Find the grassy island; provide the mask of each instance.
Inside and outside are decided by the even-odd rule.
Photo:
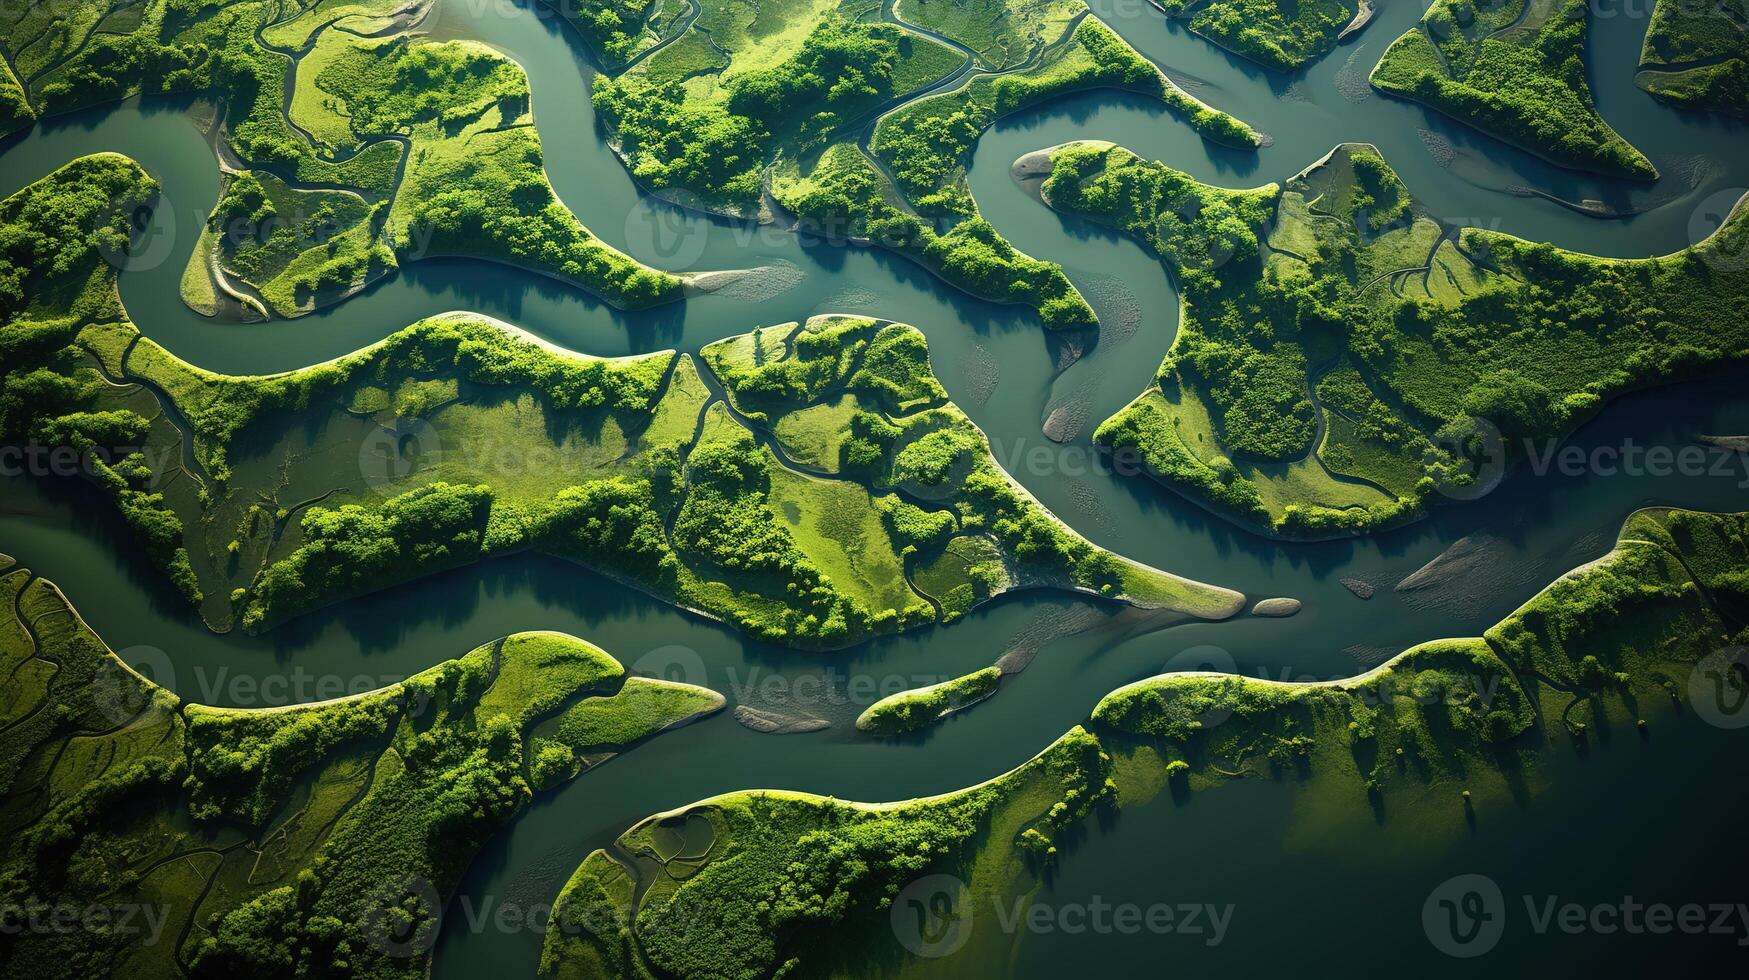
[[[889,910],[908,883],[934,871],[957,871],[982,903],[1025,893],[1032,872],[1052,858],[1055,836],[1113,799],[1112,761],[1093,734],[1077,728],[1020,768],[980,786],[938,797],[884,805],[849,803],[801,793],[766,791],[734,793],[650,818],[622,835],[611,850],[591,853],[560,893],[546,937],[541,974],[554,979],[771,976],[775,968],[820,976],[857,968],[893,952]]]
[[[901,692],[881,699],[862,712],[856,722],[857,730],[873,734],[896,735],[919,730],[934,724],[948,715],[968,707],[996,693],[1002,674],[1000,667],[992,667],[936,684]]]
[[[1073,849],[1057,853],[1078,824],[1096,810],[1137,806],[1160,794],[1212,791],[1232,780],[1256,775],[1288,783],[1295,795],[1295,821],[1308,831],[1403,824],[1425,840],[1468,834],[1467,816],[1480,808],[1516,809],[1545,756],[1609,726],[1656,725],[1685,709],[1688,674],[1713,650],[1748,639],[1741,626],[1749,612],[1749,516],[1657,510],[1632,515],[1610,556],[1564,576],[1480,638],[1435,641],[1410,650],[1363,676],[1326,683],[1283,683],[1219,674],[1166,675],[1123,687],[1099,702],[1090,719],[1013,772],[944,796],[877,806],[793,793],[744,791],[651,817],[584,861],[563,891],[547,932],[541,973],[554,978],[764,976],[775,970],[829,976],[874,961],[916,966],[894,933],[897,905],[930,898],[929,888],[962,886],[956,908],[969,910],[946,952],[963,959],[930,960],[931,967],[1000,972],[1018,953],[984,909],[1037,888],[1048,864],[1074,861]]]
[[[1296,70],[1332,51],[1345,28],[1354,21],[1357,11],[1339,0],[1308,0],[1299,3],[1288,0],[1151,0],[1167,16],[1185,20],[1191,31],[1226,49],[1276,71],[1287,72]]]
[[[1653,165],[1600,117],[1591,97],[1584,56],[1590,15],[1585,0],[1434,0],[1420,23],[1394,42],[1371,72],[1370,83],[1382,91],[1419,102],[1560,165],[1614,176],[1651,180],[1659,176]]]
[[[1244,602],[1239,594],[1189,581],[1112,555],[1070,531],[997,467],[982,433],[948,400],[931,371],[924,336],[913,327],[840,316],[762,329],[706,347],[702,359],[730,400],[715,398],[692,357],[669,352],[616,359],[586,357],[546,345],[494,320],[465,313],[431,317],[351,355],[281,375],[236,378],[203,371],[169,354],[126,321],[103,248],[126,249],[122,218],[104,218],[114,199],[150,200],[152,184],[130,160],[110,155],[80,160],[0,205],[24,295],[9,302],[0,340],[8,345],[2,423],[7,441],[89,454],[93,474],[209,624],[263,630],[308,610],[430,573],[529,548],[572,559],[665,600],[725,621],[763,640],[810,648],[840,647],[876,634],[954,618],[1009,588],[1058,587],[1215,619],[1233,615]],[[82,218],[98,226],[88,238],[53,240],[34,230],[49,217]]]
[[[1033,306],[1049,328],[1091,326],[1095,315],[1058,266],[1019,253],[979,217],[964,184],[964,166],[979,135],[1001,117],[1058,95],[1095,88],[1123,88],[1160,98],[1206,135],[1249,147],[1258,140],[1247,126],[1190,98],[1075,0],[997,0],[962,4],[913,2],[897,5],[891,15],[830,1],[758,5],[736,0],[704,7],[694,20],[618,75],[598,77],[593,100],[630,172],[646,187],[685,206],[748,218],[771,219],[766,194],[811,233],[891,247],[980,299]]]
[[[183,702],[115,657],[52,584],[0,556],[0,589],[9,611],[0,634],[0,657],[12,682],[3,703],[5,738],[0,744],[0,894],[11,907],[150,908],[101,930],[28,930],[7,939],[7,969],[31,977],[155,976],[224,977],[365,976],[426,977],[439,914],[477,851],[539,792],[576,775],[579,758],[597,760],[650,734],[718,710],[724,700],[712,691],[663,682],[659,698],[598,647],[561,633],[517,633],[386,687],[314,704],[260,709],[218,708]],[[592,723],[569,723],[583,709]]]
[[[1743,357],[1749,337],[1735,311],[1749,300],[1749,275],[1712,255],[1731,255],[1749,226],[1741,204],[1716,236],[1673,255],[1645,260],[1600,259],[1479,229],[1444,227],[1425,212],[1371,146],[1346,144],[1285,184],[1238,191],[1213,187],[1109,144],[1089,142],[1055,147],[1042,193],[1049,206],[1121,229],[1155,252],[1179,281],[1182,326],[1152,386],[1097,429],[1097,443],[1133,457],[1153,476],[1223,515],[1268,534],[1313,538],[1359,533],[1412,520],[1436,499],[1476,497],[1535,441],[1563,438],[1613,396]]]
[[[1639,87],[1661,99],[1681,106],[1749,118],[1749,8],[1740,0],[1720,0],[1703,6],[1665,0],[1658,0],[1645,37],[1635,81]]]
[[[475,42],[433,42],[403,34],[377,39],[361,37],[423,14],[422,0],[380,0],[285,9],[267,0],[143,0],[139,4],[95,4],[70,13],[53,3],[36,3],[0,31],[30,99],[22,109],[53,115],[142,93],[210,93],[226,107],[217,123],[227,185],[184,280],[185,299],[201,313],[215,313],[220,290],[257,315],[295,316],[346,297],[407,261],[436,256],[476,257],[527,268],[580,287],[621,308],[638,309],[680,299],[683,281],[640,264],[593,237],[556,197],[545,175],[524,72],[510,60]],[[16,112],[0,79],[0,133]]]

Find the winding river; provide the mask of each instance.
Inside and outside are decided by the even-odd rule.
[[[988,606],[957,627],[932,629],[823,657],[765,647],[560,562],[522,555],[447,574],[302,618],[264,637],[210,633],[130,549],[126,532],[90,491],[4,475],[0,549],[59,584],[101,635],[185,697],[226,705],[327,696],[318,676],[377,687],[515,629],[561,629],[589,638],[633,665],[713,686],[736,703],[764,703],[785,690],[839,723],[821,734],[757,735],[726,714],[662,736],[534,804],[475,862],[439,941],[437,976],[531,975],[540,950],[535,930],[475,927],[460,907],[549,902],[581,857],[645,815],[730,789],[779,786],[876,801],[947,791],[1012,768],[1085,716],[1102,693],[1167,667],[1215,666],[1274,677],[1342,677],[1422,639],[1478,633],[1566,569],[1603,554],[1630,510],[1651,503],[1738,510],[1749,496],[1743,456],[1722,476],[1514,474],[1484,501],[1440,510],[1428,521],[1367,540],[1288,546],[1238,531],[1164,490],[1103,472],[1087,441],[1093,427],[1146,384],[1176,329],[1176,292],[1157,262],[1129,241],[1041,208],[1008,175],[1019,154],[1072,138],[1108,138],[1212,182],[1245,187],[1288,177],[1347,139],[1376,143],[1418,197],[1445,218],[1610,256],[1661,254],[1690,244],[1706,202],[1749,186],[1745,125],[1663,108],[1631,85],[1646,12],[1598,5],[1589,58],[1602,114],[1666,174],[1657,185],[1631,185],[1559,170],[1426,110],[1367,91],[1364,78],[1387,44],[1420,16],[1420,4],[1387,0],[1362,34],[1303,72],[1276,76],[1190,35],[1141,0],[1090,0],[1095,11],[1194,94],[1269,133],[1273,143],[1253,154],[1208,145],[1154,102],[1105,92],[1062,99],[1000,124],[979,142],[969,179],[984,214],[1022,250],[1060,262],[1102,317],[1102,338],[1070,367],[1030,314],[969,299],[901,258],[681,211],[641,194],[598,134],[587,96],[594,69],[571,29],[544,9],[442,0],[420,29],[436,36],[480,38],[528,70],[549,174],[560,196],[600,238],[656,267],[684,272],[771,264],[787,270],[773,289],[724,291],[646,313],[624,314],[543,277],[480,262],[421,260],[338,306],[295,320],[248,326],[203,319],[179,302],[178,279],[219,188],[213,151],[184,111],[189,100],[137,100],[50,121],[0,147],[0,194],[8,194],[79,154],[114,149],[137,158],[165,187],[141,256],[122,276],[122,298],[143,332],[209,370],[266,373],[349,352],[423,316],[459,308],[491,314],[565,346],[603,356],[701,345],[754,327],[829,312],[867,313],[920,325],[947,391],[991,437],[999,458],[1041,501],[1091,539],[1141,561],[1260,597],[1291,594],[1307,604],[1298,617],[1170,626],[1078,598],[1022,594]],[[1193,809],[1156,802],[1091,835],[1049,886],[1061,897],[1148,892],[1164,880],[1225,889],[1261,920],[1320,897],[1306,882],[1375,888],[1358,854],[1392,854],[1379,833],[1350,848],[1297,854],[1298,871],[1272,876],[1292,831],[1289,793],[1257,782],[1202,796]],[[1547,847],[1549,874],[1584,883],[1609,829],[1569,830],[1612,797],[1599,770],[1633,764],[1638,745],[1589,764],[1564,756],[1551,769],[1575,785],[1425,861],[1481,861],[1514,851],[1514,830]],[[1696,435],[1749,433],[1749,372],[1623,398],[1574,437],[1581,449],[1691,445]],[[1037,655],[997,696],[923,738],[880,742],[854,735],[851,675],[909,688],[985,666],[1016,645]],[[1410,594],[1391,586],[1465,539],[1488,557],[1455,580]],[[1062,976],[1089,952],[1085,935],[1028,937],[1027,976]],[[1364,909],[1418,905],[1429,883],[1414,877],[1366,896]],[[1677,787],[1697,771],[1699,752],[1661,748],[1658,786]],[[1712,791],[1741,802],[1743,765]],[[1040,422],[1051,412],[1066,420],[1061,444],[1044,437]],[[1586,215],[1551,198],[1606,206],[1623,217]],[[1225,859],[1194,846],[1211,838],[1231,845]],[[1704,732],[1666,740],[1693,750]],[[1229,851],[1254,842],[1257,856],[1236,860]],[[1375,586],[1364,601],[1343,580]],[[1660,819],[1643,801],[1634,819]]]

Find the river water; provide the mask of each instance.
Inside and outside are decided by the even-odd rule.
[[[1695,215],[1749,184],[1744,125],[1662,108],[1631,85],[1645,11],[1598,5],[1589,60],[1602,114],[1666,174],[1656,186],[1631,185],[1564,172],[1416,106],[1367,93],[1364,76],[1390,41],[1419,17],[1420,4],[1388,0],[1361,37],[1299,74],[1274,76],[1186,33],[1139,0],[1093,0],[1094,11],[1202,98],[1247,120],[1274,141],[1256,154],[1213,147],[1147,100],[1105,93],[1062,99],[1000,124],[978,143],[969,178],[984,215],[1024,251],[1061,262],[1101,315],[1105,335],[1068,370],[1031,314],[969,299],[901,258],[686,213],[641,195],[598,133],[587,96],[594,69],[569,27],[538,8],[443,0],[421,30],[490,42],[528,70],[549,174],[560,196],[595,234],[647,263],[676,271],[782,265],[790,285],[773,295],[714,294],[648,313],[623,314],[551,280],[487,263],[422,260],[338,306],[296,320],[249,326],[202,319],[178,300],[178,279],[219,186],[212,152],[178,100],[137,100],[52,121],[0,146],[0,193],[10,193],[79,154],[112,149],[134,156],[165,188],[141,260],[122,275],[122,298],[143,332],[199,366],[226,372],[282,371],[351,351],[423,316],[458,308],[488,313],[565,346],[603,356],[702,345],[722,337],[823,312],[869,313],[921,326],[947,391],[987,431],[1003,464],[1057,514],[1092,540],[1144,562],[1260,597],[1289,594],[1307,602],[1298,617],[1153,628],[1138,617],[1081,599],[1021,594],[987,606],[965,621],[822,657],[765,647],[561,562],[524,555],[446,574],[313,614],[262,637],[210,633],[130,549],[126,531],[86,489],[5,476],[0,548],[60,585],[101,636],[187,698],[240,706],[334,695],[333,682],[374,688],[516,629],[560,629],[591,639],[629,663],[703,683],[742,703],[787,693],[842,723],[817,735],[760,736],[723,715],[658,738],[536,803],[489,846],[466,878],[457,907],[549,901],[584,854],[645,815],[732,789],[777,786],[875,801],[948,791],[1010,769],[1084,717],[1103,692],[1171,666],[1213,665],[1273,677],[1342,677],[1422,639],[1479,633],[1562,571],[1604,553],[1630,510],[1651,503],[1740,510],[1749,473],[1697,476],[1515,472],[1490,496],[1369,540],[1292,546],[1239,532],[1161,488],[1101,471],[1087,441],[1093,426],[1143,388],[1176,330],[1176,292],[1159,264],[1131,242],[1041,208],[1008,175],[1019,154],[1073,138],[1108,138],[1213,183],[1244,187],[1289,177],[1344,140],[1376,143],[1416,196],[1443,217],[1600,254],[1634,256],[1675,251],[1705,231]],[[1745,765],[1720,767],[1705,727],[1687,718],[1678,735],[1551,763],[1555,786],[1521,811],[1495,816],[1450,848],[1423,847],[1388,881],[1365,861],[1391,834],[1369,825],[1312,852],[1290,849],[1292,792],[1261,782],[1137,808],[1070,851],[1045,893],[1059,902],[1159,892],[1238,903],[1234,937],[1207,966],[1291,965],[1272,931],[1294,905],[1305,913],[1280,935],[1335,953],[1362,937],[1408,956],[1428,953],[1414,928],[1422,895],[1452,870],[1490,869],[1521,891],[1546,891],[1569,879],[1594,890],[1694,889],[1694,862],[1641,852],[1608,854],[1620,876],[1579,872],[1617,840],[1679,837],[1700,806],[1740,804]],[[1691,445],[1695,435],[1749,433],[1749,371],[1621,399],[1571,440],[1585,450]],[[871,696],[983,667],[1017,644],[1038,655],[998,696],[924,737],[890,743],[858,738],[845,723]],[[475,928],[453,908],[436,952],[439,977],[532,973],[541,941],[534,929]],[[1405,595],[1390,586],[1466,537],[1490,559],[1446,587]],[[1088,955],[1087,936],[1056,932],[1025,937],[1025,974],[1060,977]],[[1143,968],[1168,951],[1199,964],[1204,954],[1146,935],[1099,949]],[[1655,770],[1672,796],[1621,805],[1619,769]],[[1508,190],[1518,185],[1636,215],[1604,219]],[[1055,408],[1084,421],[1064,444],[1045,439],[1040,421]],[[1546,871],[1532,874],[1513,862],[1529,851],[1546,855]],[[1373,599],[1357,599],[1343,579],[1373,583]],[[1320,904],[1322,881],[1350,901]]]

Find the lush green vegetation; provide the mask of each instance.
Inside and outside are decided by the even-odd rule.
[[[719,797],[645,821],[622,835],[616,846],[636,859],[637,872],[598,850],[581,865],[556,902],[542,962],[542,975],[567,978],[659,975],[685,978],[767,976],[775,970],[825,974],[863,964],[864,948],[891,942],[887,911],[904,886],[928,873],[958,874],[983,901],[1021,894],[1031,885],[1060,833],[1112,799],[1111,762],[1095,737],[1077,728],[1020,768],[984,785],[945,796],[888,806],[868,806],[797,793],[751,792]],[[628,914],[633,886],[641,888],[635,919]],[[834,940],[819,941],[829,927]]]
[[[201,371],[175,358],[126,322],[98,247],[126,248],[120,232],[86,213],[151,186],[135,166],[118,156],[84,160],[8,202],[19,310],[8,324],[7,439],[81,448],[131,447],[126,461],[94,471],[211,624],[260,630],[324,604],[488,557],[531,548],[572,559],[772,642],[828,648],[959,614],[990,591],[939,608],[911,591],[905,562],[960,532],[989,534],[1023,580],[1218,618],[1236,612],[1241,597],[1119,559],[1064,528],[996,467],[981,433],[949,403],[930,369],[923,335],[911,327],[841,317],[763,330],[710,347],[704,355],[745,417],[765,429],[790,413],[849,398],[848,428],[820,437],[833,442],[839,480],[792,469],[701,384],[690,358],[662,354],[605,361],[550,348],[486,318],[452,313],[415,324],[362,351],[302,370],[265,377],[229,377]],[[87,220],[101,231],[44,245],[56,220]],[[1017,577],[983,570],[966,582],[1005,587]],[[238,214],[268,206],[265,196],[236,196]]]
[[[982,298],[1027,304],[1036,308],[1045,327],[1056,329],[1092,326],[1095,315],[1058,264],[1036,260],[1013,248],[980,216],[961,221],[945,236],[890,197],[882,173],[853,143],[839,143],[826,150],[805,178],[794,164],[779,165],[772,175],[772,196],[799,219],[803,228],[826,237],[860,240],[878,244],[911,257],[948,282]]]
[[[915,731],[936,723],[950,714],[995,694],[1002,675],[1001,668],[993,666],[945,682],[902,692],[884,698],[869,706],[858,718],[856,724],[858,730],[874,734],[895,735]]]
[[[30,126],[34,121],[36,116],[21,85],[10,65],[0,58],[0,138]]]
[[[1708,257],[1749,233],[1740,212],[1715,237],[1674,255],[1646,260],[1598,259],[1476,229],[1447,230],[1426,215],[1371,147],[1346,145],[1288,184],[1241,192],[1214,188],[1105,143],[1057,147],[1043,193],[1050,206],[1120,228],[1154,250],[1179,280],[1183,323],[1153,387],[1099,428],[1097,442],[1135,457],[1161,480],[1237,521],[1287,536],[1326,536],[1364,531],[1412,519],[1440,494],[1461,498],[1477,492],[1477,460],[1503,465],[1524,455],[1528,441],[1558,439],[1584,421],[1610,396],[1742,356],[1749,342],[1732,311],[1745,301],[1749,277]]]
[[[1749,560],[1746,516],[1658,510],[1637,513],[1623,526],[1616,550],[1605,560],[1563,577],[1478,639],[1436,641],[1407,651],[1372,672],[1344,682],[1296,684],[1196,675],[1164,675],[1112,692],[1094,711],[1094,729],[1144,737],[1148,763],[1167,765],[1173,777],[1198,787],[1216,784],[1247,768],[1315,776],[1327,801],[1355,807],[1363,793],[1376,808],[1395,792],[1407,797],[1452,796],[1467,788],[1504,797],[1553,736],[1584,740],[1591,726],[1635,722],[1678,696],[1697,661],[1724,645],[1744,640],[1740,625],[1749,597],[1742,587]]]
[[[132,214],[155,198],[159,188],[135,163],[119,155],[103,154],[78,159],[0,203],[0,442],[69,447],[86,460],[93,477],[113,500],[147,554],[192,602],[202,597],[183,541],[183,523],[158,491],[141,453],[114,454],[116,447],[139,447],[148,418],[126,408],[97,406],[102,380],[73,345],[81,326],[110,322],[124,316],[114,286],[114,263],[127,255]]]
[[[1021,254],[978,217],[964,184],[964,164],[978,136],[999,117],[1060,94],[1097,87],[1123,88],[1158,96],[1211,137],[1254,146],[1256,135],[1234,119],[1192,100],[1075,1],[907,5],[898,15],[968,44],[989,67],[1013,67],[1013,73],[978,72],[944,95],[927,94],[963,75],[962,55],[903,24],[869,19],[869,10],[822,0],[752,6],[738,1],[706,6],[686,33],[614,78],[597,78],[594,101],[630,171],[645,185],[690,206],[750,217],[760,215],[767,176],[774,198],[815,234],[870,242],[904,254],[981,299],[1034,306],[1049,327],[1091,326],[1095,315],[1058,266]],[[864,154],[858,139],[873,123],[873,150],[899,179],[898,187]],[[952,222],[948,230],[911,212],[915,209]]]
[[[1342,30],[1353,18],[1355,12],[1337,0],[1310,0],[1303,2],[1272,0],[1152,0],[1167,15],[1187,19],[1190,30],[1227,49],[1277,71],[1292,71],[1332,51]]]
[[[1655,6],[1640,56],[1636,84],[1659,98],[1685,106],[1749,118],[1749,11],[1741,0],[1719,0],[1704,6],[1661,0]]]
[[[404,261],[434,255],[466,255],[526,266],[586,289],[623,308],[642,308],[680,298],[681,281],[641,265],[594,238],[555,197],[542,169],[540,145],[528,117],[527,80],[518,66],[479,44],[410,39],[368,40],[349,30],[386,28],[402,4],[378,0],[281,15],[278,4],[264,0],[144,0],[130,19],[85,22],[89,5],[71,13],[41,2],[4,31],[13,43],[45,31],[54,43],[32,42],[19,65],[29,91],[43,114],[55,114],[144,92],[212,92],[227,106],[220,124],[230,150],[250,168],[219,210],[260,195],[274,205],[268,213],[250,205],[244,227],[196,253],[191,262],[214,263],[229,277],[258,291],[273,311],[290,316],[344,297]],[[212,284],[190,269],[185,292],[203,313],[214,308]],[[296,49],[315,33],[315,47],[300,69],[278,48],[262,46],[258,28],[274,43]],[[335,190],[292,191],[286,179]],[[297,72],[294,100],[286,105],[287,74]]]
[[[1018,581],[1078,589],[1149,606],[1160,605],[1214,618],[1231,615],[1242,601],[1236,594],[1199,585],[1121,558],[1096,547],[1062,525],[996,465],[982,432],[943,396],[928,366],[928,346],[922,334],[913,327],[855,318],[817,318],[805,325],[771,329],[707,347],[701,355],[721,380],[737,412],[764,431],[783,432],[785,418],[831,403],[837,411],[844,397],[856,399],[847,436],[839,439],[836,472],[892,499],[875,505],[890,550],[931,568],[956,534],[989,535],[1002,569],[963,570],[952,587],[968,587],[959,604],[975,603]],[[942,615],[952,618],[959,610],[944,604]],[[946,588],[930,592],[941,602]],[[830,512],[817,497],[818,512]],[[865,522],[874,516],[860,507]],[[858,537],[876,535],[867,527]]]
[[[282,316],[294,316],[319,304],[324,296],[354,290],[398,267],[395,255],[379,238],[387,204],[370,205],[359,195],[343,192],[294,189],[266,171],[244,172],[231,178],[208,220],[219,268],[226,274],[254,286],[273,309]],[[201,262],[197,254],[190,265]]]
[[[1258,138],[1246,125],[1189,97],[1103,23],[1090,16],[1081,20],[1067,40],[1044,55],[1036,66],[1009,74],[979,74],[949,92],[914,101],[881,118],[870,143],[874,153],[889,167],[902,194],[925,214],[966,217],[976,213],[965,183],[964,165],[978,136],[999,118],[1053,97],[1090,88],[1119,88],[1160,98],[1209,139],[1254,147]]]
[[[404,133],[411,142],[405,175],[387,219],[386,233],[399,253],[418,257],[453,254],[483,257],[532,268],[582,286],[623,307],[642,308],[679,298],[681,281],[641,265],[594,238],[558,200],[541,168],[541,147],[530,122],[527,79],[516,65],[482,45],[467,42],[427,43],[404,38],[372,43],[330,30],[322,42],[346,45],[345,51],[328,62],[313,82],[334,99],[326,111],[344,115],[352,133],[361,140]]]
[[[1072,827],[1098,808],[1139,805],[1160,792],[1196,793],[1248,775],[1288,781],[1295,787],[1295,824],[1314,834],[1326,828],[1406,820],[1426,839],[1467,833],[1467,817],[1478,807],[1518,805],[1543,754],[1556,739],[1585,741],[1590,727],[1655,720],[1680,708],[1684,679],[1703,655],[1744,640],[1749,600],[1749,516],[1655,510],[1633,515],[1609,558],[1569,573],[1481,638],[1436,641],[1411,649],[1365,675],[1335,682],[1292,683],[1203,674],[1162,675],[1111,692],[1090,719],[1017,770],[955,794],[887,805],[854,804],[794,793],[735,792],[650,818],[619,837],[616,854],[592,852],[565,886],[548,928],[541,974],[554,978],[830,975],[893,953],[892,904],[906,900],[905,886],[936,873],[965,882],[958,908],[985,908],[1031,890]],[[997,971],[1015,955],[1011,934],[1001,934],[987,916],[971,915],[961,957]]]
[[[1371,72],[1370,82],[1383,91],[1413,99],[1557,163],[1574,168],[1627,177],[1656,179],[1657,169],[1598,115],[1589,90],[1584,57],[1590,10],[1582,0],[1434,0],[1419,25],[1394,42]]]
[[[557,633],[518,633],[375,692],[299,707],[246,710],[187,704],[130,670],[87,628],[52,584],[0,560],[0,593],[31,622],[10,617],[0,633],[0,661],[18,684],[0,757],[0,808],[7,830],[0,848],[0,898],[11,908],[147,905],[156,916],[104,930],[30,931],[7,938],[8,969],[33,977],[152,976],[235,977],[419,977],[427,974],[437,914],[479,848],[539,791],[576,774],[552,763],[556,756],[591,757],[721,707],[720,695],[683,685],[626,680],[617,661],[591,644]]]

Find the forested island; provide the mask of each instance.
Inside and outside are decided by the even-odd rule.
[[[1615,176],[1656,180],[1658,172],[1642,153],[1617,134],[1597,113],[1586,74],[1585,51],[1591,9],[1581,0],[1434,0],[1418,26],[1395,41],[1371,72],[1370,83],[1385,92],[1422,103],[1563,166]]]
[[[199,370],[168,353],[127,321],[103,247],[125,251],[125,213],[104,220],[110,200],[150,201],[154,185],[129,159],[114,155],[81,159],[0,204],[15,244],[7,255],[18,290],[0,332],[9,346],[0,432],[80,448],[148,551],[212,626],[262,630],[315,607],[481,559],[533,549],[575,560],[666,600],[731,624],[764,641],[824,649],[960,615],[1011,588],[1056,587],[1218,620],[1240,611],[1244,597],[1131,562],[1092,545],[1057,520],[997,467],[983,434],[948,400],[929,367],[927,341],[914,327],[836,316],[760,329],[704,349],[705,377],[684,353],[601,359],[560,351],[487,318],[453,313],[414,324],[355,354],[282,375],[233,378]],[[89,221],[89,235],[54,237],[47,221]]]
[[[724,698],[706,689],[628,676],[616,659],[590,643],[559,633],[523,633],[494,641],[391,686],[356,696],[290,708],[238,709],[189,704],[130,669],[90,630],[54,584],[0,555],[0,592],[9,611],[0,636],[0,661],[13,681],[4,702],[0,781],[6,835],[0,847],[0,894],[11,908],[103,904],[149,910],[100,933],[34,932],[7,936],[7,969],[32,977],[155,976],[426,976],[439,914],[475,853],[534,798],[645,739],[720,709]]]
[[[1729,261],[1749,233],[1749,216],[1741,201],[1715,235],[1677,254],[1646,260],[1599,259],[1477,228],[1449,228],[1421,208],[1374,147],[1346,144],[1285,184],[1235,191],[1211,186],[1107,143],[1083,142],[1044,151],[1033,168],[1047,174],[1040,191],[1050,207],[1123,230],[1157,255],[1178,282],[1183,307],[1180,330],[1150,389],[1098,428],[1097,443],[1138,454],[1150,474],[1228,518],[1274,535],[1315,538],[1365,532],[1413,520],[1439,499],[1473,499],[1537,441],[1562,438],[1619,393],[1673,381],[1744,356],[1749,339],[1736,312],[1749,297],[1749,276]]]
[[[1306,823],[1334,814],[1390,822],[1398,812],[1434,838],[1465,834],[1474,813],[1510,808],[1525,779],[1551,753],[1585,745],[1591,730],[1626,724],[1651,730],[1683,710],[1688,671],[1721,646],[1748,640],[1741,625],[1749,608],[1749,517],[1653,509],[1630,517],[1609,557],[1568,573],[1481,637],[1436,641],[1408,650],[1367,674],[1332,683],[1288,683],[1217,674],[1163,674],[1113,692],[1079,725],[1021,767],[976,786],[940,797],[866,805],[784,791],[735,793],[650,817],[584,860],[565,888],[547,933],[542,975],[559,978],[744,976],[787,970],[827,974],[865,962],[893,944],[892,906],[911,882],[956,881],[966,892],[955,908],[985,908],[1031,893],[1052,866],[1075,860],[1057,845],[1092,815],[1141,805],[1160,794],[1218,792],[1223,784],[1258,776],[1289,782]],[[953,954],[993,971],[1012,966],[1016,951],[994,916],[968,914]]]

